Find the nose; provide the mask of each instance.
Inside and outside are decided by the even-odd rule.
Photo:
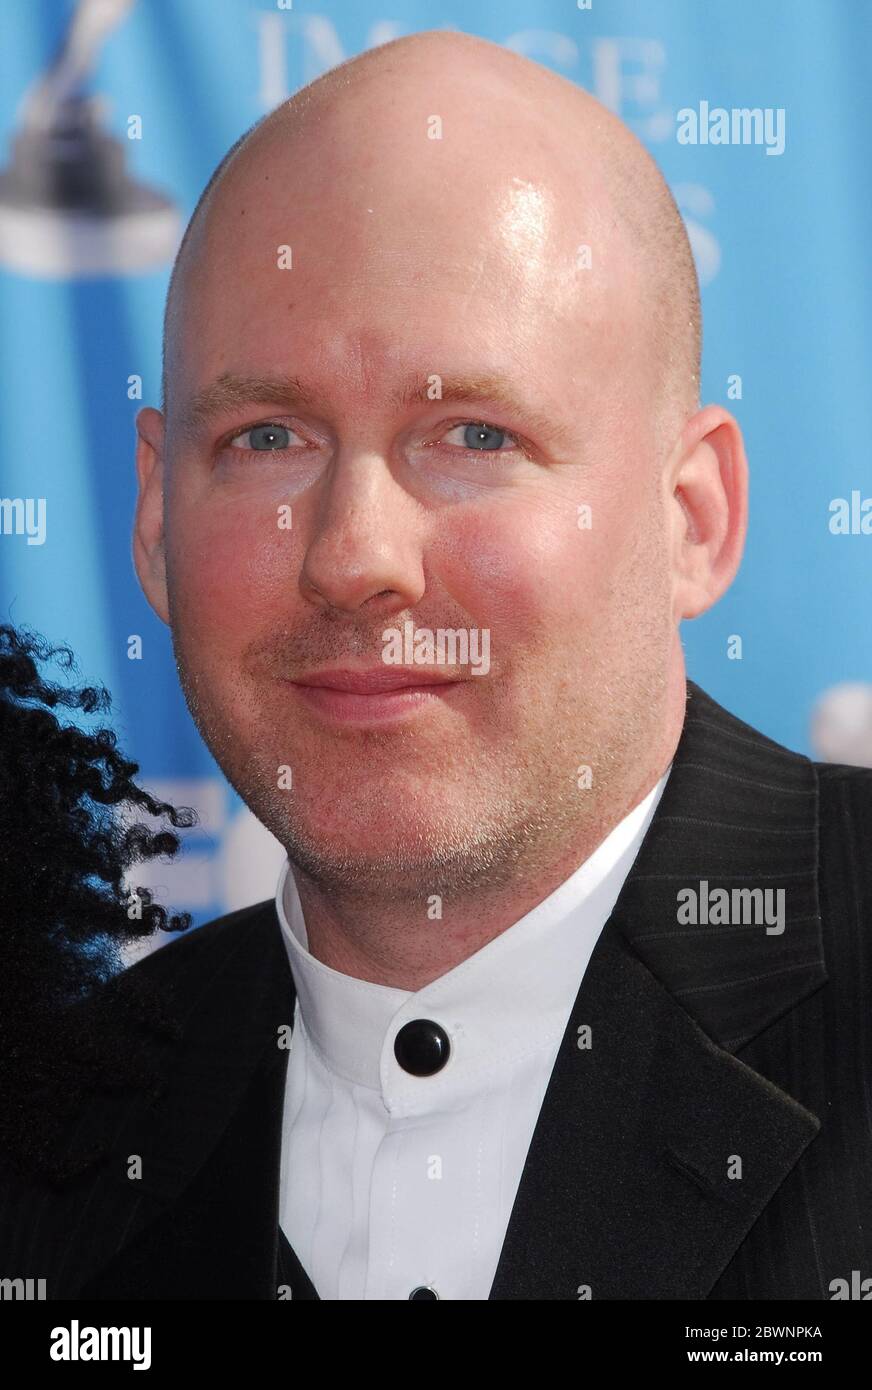
[[[367,604],[381,608],[387,616],[419,602],[425,589],[422,528],[426,513],[393,476],[386,460],[376,451],[337,454],[325,476],[301,570],[300,587],[308,601],[351,614]]]

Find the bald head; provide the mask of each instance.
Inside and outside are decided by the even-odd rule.
[[[526,291],[554,295],[557,319],[579,317],[579,338],[567,337],[567,351],[598,351],[590,333],[595,315],[626,332],[651,376],[659,440],[669,440],[698,406],[701,340],[699,287],[685,225],[657,165],[627,127],[578,85],[490,41],[460,33],[433,31],[404,37],[354,57],[308,85],[245,132],[221,160],[199,200],[176,257],[168,291],[164,321],[162,409],[171,410],[179,361],[179,325],[187,315],[208,315],[208,303],[190,291],[192,278],[206,289],[202,260],[213,251],[225,252],[251,205],[264,197],[285,199],[287,242],[295,243],[296,209],[301,199],[316,198],[318,182],[329,191],[329,222],[352,225],[374,219],[377,237],[381,211],[397,209],[397,193],[405,190],[402,236],[404,262],[408,267],[440,214],[451,224],[463,224],[464,207],[452,208],[452,183],[468,198],[470,178],[480,169],[483,198],[499,170],[517,186],[508,210],[506,238],[509,254],[529,268]],[[535,262],[553,255],[558,244],[577,247],[576,263],[603,294],[585,296]],[[474,263],[480,252],[474,222],[466,245],[454,232],[454,253]],[[234,258],[235,275],[226,293],[245,293],[245,256]],[[481,273],[514,272],[511,259],[497,265],[481,256]],[[320,249],[310,244],[297,262],[305,275]],[[632,299],[632,324],[617,303],[621,290]],[[360,241],[349,237],[349,256],[360,250]],[[439,138],[433,141],[434,117],[442,123]],[[438,161],[425,159],[438,146]],[[336,275],[354,269],[335,265]]]

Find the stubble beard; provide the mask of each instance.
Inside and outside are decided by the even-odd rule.
[[[558,682],[547,688],[544,702],[512,720],[523,741],[506,738],[495,755],[494,745],[465,739],[463,748],[445,748],[443,763],[421,794],[417,822],[409,813],[418,798],[408,797],[406,777],[394,793],[390,829],[384,828],[384,811],[397,767],[407,768],[415,750],[413,730],[358,731],[363,746],[357,757],[371,772],[364,782],[349,784],[348,761],[338,756],[332,766],[334,782],[303,806],[277,784],[278,765],[291,760],[275,753],[280,740],[257,726],[256,699],[244,697],[254,722],[240,725],[240,703],[231,710],[202,681],[174,627],[174,647],[181,684],[192,716],[224,775],[253,813],[284,846],[293,864],[322,891],[350,900],[420,901],[422,895],[497,894],[514,883],[544,880],[556,862],[579,866],[627,811],[644,773],[644,756],[654,741],[666,690],[665,650],[655,639],[644,642],[633,659],[606,670],[595,649],[587,650],[575,668],[584,675],[569,687],[558,709]],[[334,807],[345,834],[332,836],[312,824],[328,825]],[[380,822],[376,843],[365,844],[374,811]],[[294,770],[295,786],[307,783],[305,767]],[[584,786],[584,767],[591,768],[592,785]],[[310,758],[314,777],[322,759]],[[559,654],[552,655],[552,670],[559,666]]]

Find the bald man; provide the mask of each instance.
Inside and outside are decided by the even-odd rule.
[[[862,921],[869,883],[862,847],[872,826],[869,773],[814,765],[741,723],[686,679],[679,625],[715,604],[737,574],[746,530],[747,467],[739,425],[720,405],[699,406],[700,304],[683,221],[655,163],[616,117],[571,83],[482,39],[433,31],[387,44],[336,68],[261,121],[228,153],[199,202],[176,260],[165,315],[163,406],[138,413],[135,565],[149,603],[168,625],[192,716],[230,782],[288,852],[275,899],[212,923],[135,966],[173,992],[184,1024],[161,1103],[104,1097],[79,1119],[78,1137],[109,1133],[109,1158],[54,1202],[29,1260],[55,1297],[307,1299],[828,1299],[856,1269],[872,1275],[868,1024],[872,970]]]

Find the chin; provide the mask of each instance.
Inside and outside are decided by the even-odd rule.
[[[287,845],[298,846],[302,853],[336,863],[353,862],[362,866],[384,867],[420,861],[422,853],[429,859],[437,829],[429,823],[397,826],[397,817],[381,817],[362,826],[358,821],[346,828],[333,818],[322,826],[308,822],[303,830],[298,823],[288,827]]]

